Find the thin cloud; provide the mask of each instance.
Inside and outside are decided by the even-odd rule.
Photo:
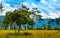
[[[56,9],[60,9],[60,1],[59,3],[60,0],[37,0],[39,1],[35,0],[16,0],[18,1],[14,0],[4,0],[4,5],[5,3],[4,8],[6,11],[5,12],[7,11],[11,11],[12,9],[12,11],[18,7],[14,6],[18,4],[19,7],[22,3],[23,4],[30,8],[31,9],[34,7],[36,7],[40,10],[42,14],[40,14],[44,17],[41,18],[49,18],[47,17],[49,13],[49,17],[55,19],[53,18],[58,18],[60,16],[60,12],[56,13],[58,10]],[[3,13],[3,15],[4,14],[6,13]],[[2,0],[0,0],[0,1],[1,1]],[[12,6],[13,6],[13,7],[12,8]],[[8,9],[9,9],[10,10],[8,10]],[[56,11],[56,12],[55,13],[55,11]],[[43,12],[44,13],[42,13],[42,12]],[[47,13],[48,13],[48,14],[47,15]]]
[[[4,3],[3,11],[2,15],[5,15],[6,12],[15,10],[16,8],[11,7],[10,4],[6,3]]]

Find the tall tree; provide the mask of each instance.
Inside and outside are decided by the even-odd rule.
[[[2,5],[3,0],[1,0],[0,5],[0,16],[2,14],[3,8],[3,3]]]
[[[58,25],[60,25],[60,17],[58,18],[56,18],[56,24],[57,24],[56,28],[58,29]]]
[[[16,11],[12,12],[8,13],[10,12],[6,13],[6,17],[4,21],[4,22],[7,26],[9,23],[15,22],[15,25],[16,23],[19,27],[18,32],[20,31],[22,23],[23,24],[29,24],[31,21],[31,25],[33,21],[29,16],[30,15],[28,11],[29,10],[26,10],[22,8],[23,9],[19,9]]]
[[[49,18],[47,23],[46,26],[46,30],[51,30],[53,28],[49,25],[53,22],[55,22],[54,19]]]
[[[38,20],[41,20],[42,18],[41,19],[42,15],[38,15],[35,13],[40,13],[38,14],[42,13],[36,8],[32,8],[31,13],[33,15],[33,19],[35,23],[37,19]],[[35,28],[36,30],[36,25]]]

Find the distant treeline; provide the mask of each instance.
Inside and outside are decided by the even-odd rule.
[[[15,30],[15,29],[18,29],[18,26],[16,26],[16,28],[13,27],[13,26],[6,26],[3,24],[4,18],[5,16],[0,16],[0,30]],[[41,22],[42,23],[42,25],[40,25],[41,27],[37,27],[35,28],[35,25],[33,26],[33,25],[28,25],[28,30],[46,30],[46,23],[48,23],[48,21],[46,23],[43,23],[45,21],[49,19],[43,19],[44,21]],[[52,27],[50,23],[48,27],[48,30],[60,30],[60,28],[59,27]],[[51,19],[53,21],[51,22],[53,25],[57,26],[57,24],[56,24],[56,19]],[[25,25],[22,26],[23,27],[22,30],[26,29],[26,26]],[[53,23],[53,22],[55,22]],[[55,24],[54,23],[55,23]],[[55,24],[56,24],[56,25]]]

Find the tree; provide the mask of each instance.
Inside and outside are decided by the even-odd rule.
[[[60,25],[60,17],[58,18],[56,18],[56,25],[57,23],[56,29],[58,29],[58,25]]]
[[[1,0],[0,5],[0,16],[2,14],[3,8],[3,3],[2,5],[3,0]]]
[[[27,17],[23,19],[25,19],[24,21],[26,22],[26,31],[28,28],[27,24],[28,25],[34,24],[33,20],[29,17],[30,15],[29,7],[28,9],[26,6],[22,5],[23,6],[19,9],[18,13],[19,12],[23,14],[23,12],[26,16]],[[26,19],[26,18],[27,18],[28,19]]]
[[[36,8],[32,8],[31,13],[33,16],[34,24],[36,21],[37,20],[42,20],[42,17],[41,19],[42,15],[38,15],[35,13],[42,13]],[[35,28],[36,30],[36,27]]]
[[[23,9],[19,9],[15,11],[8,13],[10,12],[6,13],[6,17],[4,21],[5,24],[7,25],[11,23],[12,25],[13,22],[17,25],[19,26],[18,33],[20,31],[22,23],[23,24],[33,24],[33,20],[28,16],[30,15],[28,11],[29,10],[25,10],[22,8]]]
[[[49,18],[47,23],[46,26],[46,30],[52,29],[50,25],[53,21],[54,23],[54,20],[50,18]]]
[[[31,19],[29,19],[26,24],[26,31],[28,29],[28,25],[33,25],[34,23],[35,22]]]

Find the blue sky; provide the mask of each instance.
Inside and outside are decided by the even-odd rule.
[[[60,17],[60,0],[3,0],[3,4],[4,8],[3,7],[4,11],[3,15],[5,15],[5,12],[8,11],[12,11],[16,9],[18,8],[16,7],[20,7],[21,4],[23,4],[30,8],[30,9],[34,7],[35,7],[39,8],[37,9],[41,11],[41,15],[44,16],[41,18],[47,18],[48,14],[49,16],[49,18],[54,18],[52,19]]]

